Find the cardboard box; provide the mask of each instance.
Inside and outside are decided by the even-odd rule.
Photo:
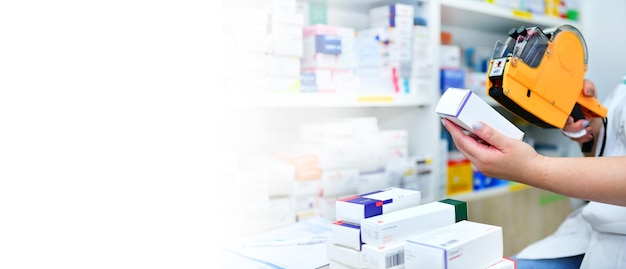
[[[341,199],[336,202],[336,220],[348,222],[355,224],[360,225],[361,220],[375,216],[419,205],[421,201],[420,191],[392,187],[368,193]]]
[[[432,231],[441,227],[454,224],[456,219],[455,210],[455,206],[446,203],[438,202],[429,203],[365,219],[361,221],[361,238],[364,243],[376,247],[381,247],[405,240],[414,236]]]
[[[461,47],[454,45],[440,45],[440,66],[444,68],[462,68],[461,53]]]
[[[348,223],[341,221],[337,221],[332,224],[331,230],[332,236],[332,243],[342,246],[361,251],[362,243],[360,232],[360,226],[354,224]]]
[[[428,269],[454,269],[477,268],[486,268],[499,262],[503,256],[503,245],[502,228],[497,226],[468,221],[460,221],[460,222],[414,237],[408,239],[405,248],[405,264],[406,268]]]
[[[441,117],[449,119],[470,133],[473,132],[472,126],[475,122],[479,121],[483,122],[508,137],[519,140],[522,140],[524,133],[478,96],[468,89],[448,88],[441,97],[436,107],[436,111]]]
[[[328,259],[353,268],[366,268],[360,251],[330,243],[327,243],[327,255]]]

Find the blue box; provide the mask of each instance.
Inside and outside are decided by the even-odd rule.
[[[301,73],[300,77],[301,83],[301,92],[317,92],[316,77],[317,76],[313,73]]]
[[[481,190],[500,186],[507,185],[508,181],[497,178],[488,177],[481,173],[480,171],[474,170],[473,173],[473,190]]]
[[[325,35],[315,35],[315,52],[324,54],[337,55],[341,54],[342,48],[341,39],[339,36]]]
[[[458,68],[442,68],[440,71],[440,90],[442,94],[446,90],[451,87],[456,88],[465,88],[465,70]]]

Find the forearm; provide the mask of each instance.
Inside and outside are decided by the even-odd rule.
[[[516,181],[564,195],[581,199],[626,206],[626,156],[615,157],[581,158],[557,158],[544,156],[531,161],[528,167],[534,167],[512,176],[512,180]]]

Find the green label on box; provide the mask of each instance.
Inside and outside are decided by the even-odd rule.
[[[309,2],[309,23],[310,25],[321,24],[327,24],[327,6],[325,1],[321,2]]]
[[[454,206],[455,208],[455,214],[456,222],[459,222],[463,220],[468,220],[468,211],[467,204],[465,201],[461,201],[453,199],[444,199],[439,201],[440,202],[449,204]]]

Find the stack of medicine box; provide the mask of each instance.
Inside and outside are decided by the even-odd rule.
[[[356,89],[356,78],[353,71],[356,67],[356,57],[354,51],[355,44],[354,40],[356,31],[352,28],[333,26],[322,24],[308,26],[303,28],[304,43],[303,54],[301,66],[301,92],[336,92]]]
[[[386,47],[387,53],[392,73],[393,91],[396,93],[409,93],[410,89],[409,84],[409,78],[411,74],[412,50],[412,46],[414,19],[415,10],[414,6],[405,4],[398,3],[396,4],[386,5],[375,7],[369,10],[369,20],[371,28],[383,27],[388,33],[389,42]]]
[[[364,93],[393,93],[395,85],[396,87],[398,82],[392,80],[393,75],[392,68],[387,49],[389,41],[387,28],[382,27],[358,30],[355,40],[355,53],[357,56],[356,67],[356,74],[359,84],[359,92]]]
[[[404,247],[407,239],[417,235],[435,230],[467,219],[467,206],[465,202],[450,199],[422,204],[420,191],[392,187],[370,193],[344,198],[336,202],[336,215],[337,221],[332,224],[332,239],[328,246],[327,252],[331,268],[404,268]]]
[[[300,79],[301,59],[303,56],[303,36],[302,32],[303,24],[303,15],[296,13],[294,0],[291,8],[281,12],[275,11],[269,14],[268,23],[268,36],[270,41],[270,45],[266,67],[266,73],[268,77],[267,90],[271,92],[300,92]]]
[[[300,91],[300,80],[301,58],[303,54],[303,36],[304,16],[296,11],[297,0],[277,0],[275,1],[237,1],[224,6],[224,45],[224,61],[220,65],[220,71],[224,71],[225,79],[225,90],[234,97],[243,94],[262,94],[266,92]]]
[[[422,96],[429,96],[432,92],[432,87],[435,77],[432,71],[432,68],[439,59],[435,57],[436,54],[432,52],[433,48],[431,45],[432,39],[429,27],[424,25],[413,25],[412,44],[412,59],[411,63],[409,84],[411,94],[416,94]]]

